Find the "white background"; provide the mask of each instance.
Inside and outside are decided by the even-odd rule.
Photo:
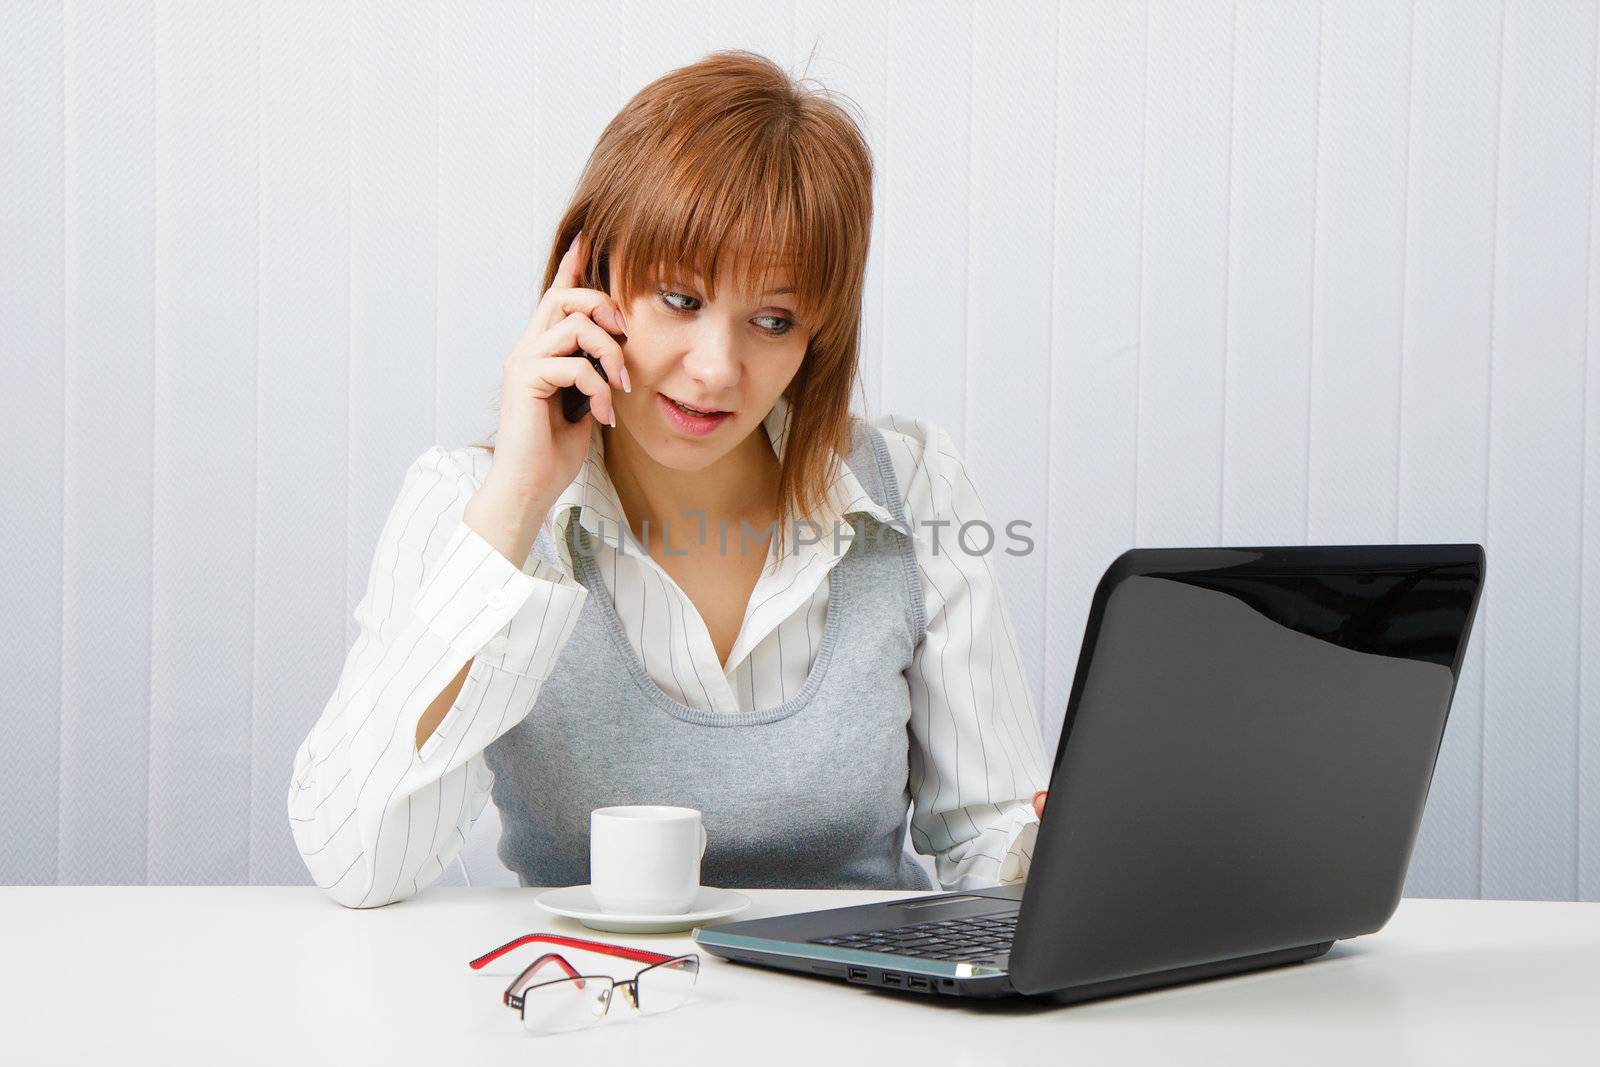
[[[8,3],[0,17],[0,320],[4,574],[0,882],[306,883],[283,810],[292,753],[335,686],[380,525],[409,461],[433,443],[466,444],[491,430],[499,363],[531,313],[558,215],[599,129],[651,78],[717,48],[750,47],[804,73],[860,105],[879,169],[865,324],[864,411],[932,418],[956,436],[992,517],[1032,521],[1036,552],[996,558],[1048,743],[1057,737],[1091,590],[1105,563],[1129,545],[1478,541],[1488,546],[1488,585],[1406,888],[1409,894],[1600,900],[1600,361],[1592,335],[1597,21],[1595,2],[1033,2],[223,3]],[[468,850],[476,882],[502,880],[486,820]]]

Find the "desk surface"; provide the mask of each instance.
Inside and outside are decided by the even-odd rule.
[[[1119,1062],[1248,1063],[1595,1063],[1600,1055],[1600,904],[1406,899],[1384,931],[1337,944],[1324,958],[1283,968],[1065,1007],[965,1002],[883,991],[731,963],[705,952],[695,999],[671,1014],[644,1018],[619,997],[610,1016],[585,1031],[540,1038],[525,1033],[498,993],[531,958],[524,949],[474,973],[466,960],[523,933],[544,929],[674,953],[696,948],[684,934],[606,935],[536,908],[532,889],[430,889],[407,902],[362,912],[344,909],[310,887],[156,887],[0,887],[0,1063],[519,1064],[737,1064],[832,1063],[1042,1064]],[[742,919],[905,896],[899,892],[747,890],[755,902]],[[626,961],[583,955],[572,962],[603,973],[631,974]]]

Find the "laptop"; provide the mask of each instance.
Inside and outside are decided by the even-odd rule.
[[[1108,566],[1093,595],[1028,877],[1024,883],[700,926],[692,936],[706,950],[725,959],[915,994],[986,998],[1022,996],[1067,1003],[1315,959],[1340,940],[1378,931],[1396,910],[1483,583],[1485,551],[1475,544],[1133,549]]]

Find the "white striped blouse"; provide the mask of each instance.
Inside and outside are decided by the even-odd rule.
[[[600,541],[594,558],[636,654],[662,692],[691,707],[734,713],[780,703],[805,683],[828,606],[828,576],[849,538],[787,536],[781,558],[773,541],[724,669],[695,605],[632,536],[604,462],[603,437],[596,427],[582,469],[545,519],[563,564],[554,568],[532,554],[520,569],[461,521],[465,504],[486,477],[492,457],[483,448],[431,448],[411,465],[375,551],[366,593],[354,612],[360,629],[334,693],[296,754],[287,807],[295,841],[316,883],[348,907],[371,907],[406,898],[435,880],[460,851],[494,781],[481,752],[528,713],[573,628],[588,590],[576,581],[563,534],[574,518]],[[991,555],[964,551],[956,531],[987,514],[949,436],[933,423],[891,415],[869,420],[885,437],[916,542],[928,629],[906,674],[911,696],[910,835],[914,850],[931,857],[942,888],[956,891],[1021,881],[1028,873],[1038,822],[1030,797],[1048,785],[1048,761],[1007,613],[999,599]],[[842,460],[817,521],[822,532],[854,511],[889,519]],[[419,753],[414,744],[416,721],[467,661],[472,664],[456,701]],[[788,406],[781,398],[763,424],[779,459],[787,436]]]

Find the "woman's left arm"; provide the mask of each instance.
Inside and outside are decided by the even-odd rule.
[[[1006,544],[1003,527],[992,539],[980,526],[969,531],[966,550],[959,535],[963,524],[989,519],[950,436],[933,423],[888,416],[879,425],[890,448],[913,528],[927,613],[927,631],[906,674],[912,696],[910,784],[914,805],[910,827],[915,850],[932,857],[943,889],[957,891],[1022,881],[1027,877],[1039,821],[1038,793],[1049,786],[1049,765],[1031,695],[995,576],[994,557]]]

